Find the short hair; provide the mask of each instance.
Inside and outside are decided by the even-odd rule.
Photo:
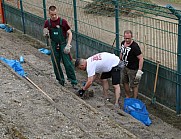
[[[81,63],[81,58],[77,58],[75,62],[75,67],[78,67]]]
[[[132,37],[133,34],[131,30],[126,30],[125,29],[124,34],[131,34]]]
[[[53,5],[49,7],[49,11],[53,11],[56,10],[56,6]]]

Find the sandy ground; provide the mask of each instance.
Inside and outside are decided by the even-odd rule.
[[[37,139],[41,138],[48,139],[90,138],[109,138],[113,139],[124,138],[172,139],[179,139],[181,135],[181,131],[168,124],[159,118],[162,112],[165,117],[166,121],[174,122],[177,123],[177,127],[180,127],[181,117],[173,116],[175,117],[170,116],[171,113],[167,109],[166,112],[160,111],[154,112],[158,117],[151,114],[150,117],[153,122],[151,126],[147,127],[141,124],[141,123],[125,113],[121,109],[119,113],[115,113],[112,103],[108,103],[105,104],[102,95],[101,86],[95,83],[91,88],[96,92],[94,97],[83,100],[77,97],[74,93],[75,92],[67,81],[66,87],[62,87],[56,82],[51,64],[50,57],[39,52],[38,52],[37,48],[46,47],[45,45],[29,38],[16,31],[9,34],[0,29],[0,56],[10,59],[19,59],[19,55],[23,55],[25,62],[23,66],[25,70],[28,74],[28,78],[41,88],[51,98],[47,98],[44,94],[25,79],[20,77],[2,63],[0,63],[0,93],[1,97],[0,110],[0,138],[5,139],[22,139],[24,138]],[[77,72],[76,74],[80,84],[86,80],[86,74]],[[112,102],[114,101],[114,94],[110,91],[111,101]],[[171,4],[177,9],[181,9],[180,5]],[[159,1],[159,5],[165,6],[167,3]]]
[[[31,83],[24,78],[20,77],[9,68],[1,62],[0,65],[0,92],[1,97],[0,110],[0,138],[5,139],[20,139],[24,138],[37,139],[56,139],[83,138],[87,139],[90,138],[94,139],[98,138],[111,139],[143,138],[153,139],[179,139],[181,135],[181,131],[166,123],[157,117],[150,115],[152,121],[152,125],[148,127],[142,124],[121,110],[118,113],[114,111],[112,103],[105,103],[102,94],[101,86],[95,83],[91,88],[95,93],[94,97],[89,98],[82,100],[74,94],[76,90],[73,90],[68,81],[65,87],[60,86],[56,81],[54,75],[50,59],[50,57],[44,54],[40,53],[37,48],[47,47],[45,45],[22,34],[16,31],[13,33],[7,33],[3,30],[0,30],[0,56],[10,59],[18,59],[21,54],[24,58],[26,63],[22,64],[25,71],[28,75],[27,77],[37,85],[42,91],[31,84]],[[77,71],[76,74],[80,85],[86,80],[86,75]],[[111,101],[114,102],[114,94],[110,91]],[[45,92],[49,97],[45,96],[41,91]]]
[[[156,4],[164,7],[168,4],[173,6],[176,10],[181,10],[181,4],[177,4],[173,2],[167,2],[162,0],[160,1],[152,0],[152,2]]]

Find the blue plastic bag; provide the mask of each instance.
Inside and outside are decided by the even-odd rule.
[[[19,61],[15,60],[11,60],[1,57],[0,56],[0,60],[1,60],[9,66],[17,73],[21,76],[26,76],[24,70]]]
[[[41,53],[49,55],[51,54],[51,51],[47,49],[43,48],[39,48],[41,49],[38,49]]]
[[[13,32],[13,28],[8,26],[9,25],[1,24],[0,23],[0,28],[6,30],[4,31],[11,33],[9,32]]]
[[[0,28],[3,29],[7,28],[6,27],[6,25],[4,24],[0,24]]]
[[[20,56],[19,61],[21,64],[24,63],[24,59],[23,56]]]
[[[6,26],[6,28],[4,30],[9,33],[12,32],[13,32],[13,28],[11,27]]]
[[[144,124],[148,126],[152,123],[149,117],[149,114],[144,103],[140,100],[132,98],[125,98],[124,101],[124,105],[123,110],[127,113],[131,115],[135,118],[140,121]]]

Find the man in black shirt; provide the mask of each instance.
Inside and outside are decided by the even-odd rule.
[[[142,71],[143,63],[143,56],[140,48],[138,44],[133,40],[132,39],[133,35],[131,30],[127,30],[125,31],[124,32],[124,41],[121,42],[120,55],[120,59],[125,62],[125,67],[123,70],[123,75],[122,79],[126,95],[127,98],[131,97],[130,96],[130,88],[133,89],[134,97],[135,98],[137,98],[138,94],[138,90],[139,82],[143,73]]]

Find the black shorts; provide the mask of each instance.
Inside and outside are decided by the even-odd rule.
[[[103,79],[107,79],[112,77],[112,85],[115,85],[120,84],[120,69],[116,66],[115,68],[114,66],[110,72],[104,72],[102,73],[100,78]]]

